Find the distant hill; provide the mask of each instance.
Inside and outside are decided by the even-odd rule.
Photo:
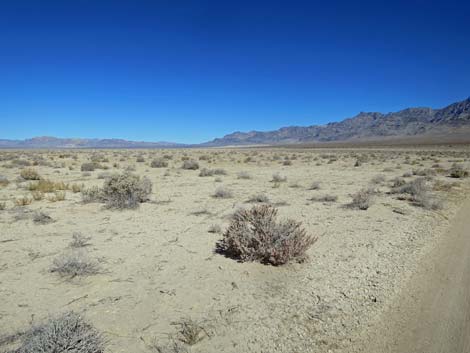
[[[93,139],[71,138],[60,138],[44,136],[42,137],[35,137],[30,139],[20,140],[10,140],[0,139],[0,148],[16,148],[20,149],[27,148],[170,148],[183,147],[186,145],[168,142],[143,142],[129,141],[121,139]]]
[[[203,144],[202,146],[256,145],[261,144],[266,145],[283,144],[332,142],[348,142],[372,140],[379,140],[406,139],[411,141],[413,137],[429,137],[438,136],[442,137],[467,136],[470,143],[470,98],[463,101],[452,104],[442,109],[420,108],[409,108],[397,112],[384,114],[376,112],[362,112],[354,117],[346,119],[340,122],[329,123],[325,125],[315,125],[304,127],[293,126],[281,128],[277,130],[264,132],[259,131],[241,132],[235,132]]]
[[[241,132],[235,132],[199,145],[187,145],[168,142],[140,142],[117,139],[91,139],[71,138],[39,137],[23,140],[0,140],[0,148],[155,148],[200,147],[213,147],[255,145],[271,145],[343,142],[354,143],[368,141],[404,141],[421,143],[420,141],[450,142],[455,141],[470,143],[470,98],[453,104],[441,109],[423,108],[410,108],[395,112],[386,114],[375,112],[362,112],[354,117],[324,125],[315,125],[304,127],[294,126],[281,128],[277,130],[264,132],[259,131]]]

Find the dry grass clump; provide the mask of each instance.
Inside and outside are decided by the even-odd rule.
[[[31,191],[39,191],[45,193],[50,193],[54,192],[58,190],[67,190],[69,187],[69,185],[62,182],[56,182],[46,179],[42,179],[36,182],[33,182],[28,185],[28,189]]]
[[[20,346],[11,353],[61,353],[65,352],[76,353],[104,353],[105,349],[105,341],[103,337],[92,325],[87,322],[78,314],[74,312],[68,312],[54,318],[50,318],[47,322],[32,326],[29,330],[24,333],[19,335],[21,342]]]
[[[34,169],[30,168],[26,168],[21,170],[20,175],[24,180],[40,180],[41,178],[41,177],[38,172]]]
[[[291,261],[303,261],[306,257],[306,252],[317,239],[307,235],[300,222],[289,220],[277,222],[277,209],[269,205],[261,205],[255,206],[249,210],[240,210],[235,213],[228,228],[223,234],[223,238],[218,245],[218,250],[228,256],[233,257],[242,261],[255,261],[277,265],[285,264]]]
[[[466,170],[465,170],[463,166],[458,164],[454,163],[450,169],[449,172],[450,177],[455,178],[462,178],[467,177],[469,176],[469,172]]]
[[[195,170],[199,169],[199,164],[198,162],[194,160],[188,160],[184,160],[184,161],[182,165],[182,169],[191,170]]]
[[[6,202],[0,202],[0,210],[5,210],[6,208]]]
[[[207,334],[205,329],[200,323],[195,321],[191,319],[185,319],[180,322],[176,323],[179,327],[178,338],[181,342],[191,346],[196,344],[202,340]]]
[[[372,200],[375,193],[374,189],[362,189],[356,193],[352,196],[352,200],[348,207],[361,210],[367,210],[372,204]]]
[[[127,208],[136,208],[141,203],[149,200],[149,196],[152,191],[152,183],[147,177],[141,178],[136,175],[128,173],[123,174],[117,174],[112,176],[104,182],[104,185],[102,191],[102,195],[108,207],[120,209]]]
[[[218,187],[213,195],[214,198],[231,198],[233,197],[233,193],[225,187],[221,186],[222,187]]]
[[[27,196],[25,196],[15,199],[15,204],[18,206],[23,206],[30,205],[32,203],[33,199]]]
[[[57,273],[62,277],[66,277],[70,279],[74,278],[78,276],[84,276],[93,275],[99,273],[100,267],[98,263],[88,257],[85,252],[78,251],[74,251],[62,255],[55,259],[50,269],[50,272]]]
[[[55,202],[64,201],[66,197],[66,192],[64,191],[57,191],[52,195],[48,196],[48,201],[53,202]]]

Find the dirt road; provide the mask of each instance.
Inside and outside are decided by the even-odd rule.
[[[440,241],[439,245],[427,256],[419,270],[411,279],[409,284],[400,297],[383,316],[380,327],[370,334],[370,339],[363,353],[470,353],[470,199],[467,199],[451,224],[450,228]]]

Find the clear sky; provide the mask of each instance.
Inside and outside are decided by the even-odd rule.
[[[176,1],[24,0],[6,0],[0,3],[0,138],[27,138],[35,136],[122,138],[147,141],[202,142],[234,131],[269,130],[291,125],[312,125],[341,120],[362,111],[389,112],[412,106],[441,107],[470,96],[470,1],[294,1]]]

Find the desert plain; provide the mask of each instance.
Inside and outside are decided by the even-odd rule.
[[[465,173],[470,169],[470,146],[455,146],[410,146],[343,148],[269,148],[126,150],[1,150],[0,158],[0,351],[12,352],[21,344],[22,334],[31,326],[70,311],[80,314],[103,335],[107,352],[119,353],[170,352],[218,353],[223,352],[363,352],[377,325],[386,320],[385,310],[402,295],[405,287],[422,262],[443,242],[446,231],[470,191],[470,182]],[[305,259],[277,265],[235,259],[217,250],[235,212],[261,204],[270,205],[278,210],[279,219],[291,219],[301,223],[307,234],[317,239],[307,250]],[[100,189],[112,175],[125,173],[147,178],[152,186],[148,199],[129,209],[116,209],[87,196],[87,190]],[[68,275],[56,269],[61,259],[76,256],[91,262],[93,272]],[[366,196],[356,203],[360,191]]]

